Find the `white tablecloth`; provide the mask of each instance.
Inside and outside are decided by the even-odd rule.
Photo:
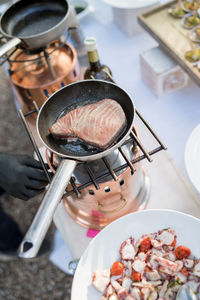
[[[163,152],[154,157],[154,161],[150,167],[145,163],[151,179],[152,185],[152,193],[148,208],[170,208],[186,212],[200,217],[200,199],[198,195],[191,185],[185,168],[184,159],[185,144],[193,128],[197,126],[200,122],[200,100],[199,87],[191,81],[187,87],[181,90],[165,95],[158,100],[151,91],[143,82],[140,75],[139,54],[148,49],[158,45],[148,33],[144,32],[131,37],[126,36],[112,21],[112,16],[110,7],[97,0],[93,0],[92,3],[95,7],[95,12],[91,15],[89,15],[81,21],[82,28],[85,36],[96,36],[101,62],[109,65],[116,81],[120,86],[129,92],[132,97],[137,108],[156,131],[168,148],[168,152],[162,156]],[[51,260],[66,271],[67,265],[65,261],[70,259],[68,251],[59,233],[57,231],[55,248],[51,256]],[[77,258],[81,252],[81,242],[86,243],[85,233],[81,233],[79,237],[73,241],[68,241],[73,251],[73,258]],[[68,223],[67,231],[71,230],[74,234],[78,231],[75,225]],[[61,210],[56,222],[64,220],[63,210]],[[73,244],[75,242],[80,243],[80,249],[74,249]],[[61,231],[65,236],[65,228]],[[181,176],[185,176],[186,180]]]
[[[184,161],[184,152],[186,142],[193,128],[197,126],[200,122],[200,90],[198,86],[191,81],[187,87],[181,90],[171,93],[165,95],[158,100],[149,88],[144,83],[141,79],[140,73],[139,54],[157,45],[157,42],[145,31],[139,34],[129,37],[114,24],[112,20],[112,12],[109,6],[98,0],[93,0],[92,3],[95,7],[95,12],[82,20],[81,23],[85,36],[95,36],[97,40],[98,48],[101,61],[109,66],[113,72],[114,77],[120,86],[128,91],[132,97],[137,108],[149,122],[163,140],[167,146],[170,154],[177,164],[186,177],[187,176]]]

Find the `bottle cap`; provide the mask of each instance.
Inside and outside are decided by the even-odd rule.
[[[85,37],[84,43],[87,51],[90,52],[91,52],[97,49],[96,40],[96,38],[92,37],[87,37],[86,39]]]

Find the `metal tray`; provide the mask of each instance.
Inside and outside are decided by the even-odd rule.
[[[191,45],[192,43],[197,47],[199,46],[195,43],[189,41],[188,37],[187,37],[190,31],[182,27],[181,22],[182,19],[173,17],[169,15],[168,10],[170,6],[177,3],[177,1],[171,1],[164,5],[157,7],[138,16],[138,21],[141,26],[156,40],[157,40],[161,47],[181,66],[196,83],[200,86],[200,71],[195,67],[190,64],[184,57],[185,52],[191,49]]]

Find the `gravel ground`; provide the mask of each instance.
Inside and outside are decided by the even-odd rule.
[[[10,262],[0,262],[0,299],[4,300],[47,300],[69,300],[72,280],[72,277],[65,274],[50,262],[48,258],[50,254],[46,254],[42,258],[38,258],[33,262],[28,262],[23,260],[19,260]],[[8,79],[7,79],[3,68],[1,66],[0,73],[0,143],[0,152],[5,152],[27,154],[32,154],[33,149],[21,122],[17,115],[13,100],[13,96]],[[36,197],[26,202],[14,198],[4,193],[0,200],[6,212],[13,216],[24,234],[28,228],[41,200],[41,196]],[[53,241],[53,234],[55,230],[54,224],[52,225],[48,233],[48,238]]]

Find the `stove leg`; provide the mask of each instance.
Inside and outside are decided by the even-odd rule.
[[[52,76],[52,79],[55,80],[56,79],[56,75],[53,68],[51,64],[50,58],[48,53],[44,50],[44,55],[48,65],[48,67]]]

